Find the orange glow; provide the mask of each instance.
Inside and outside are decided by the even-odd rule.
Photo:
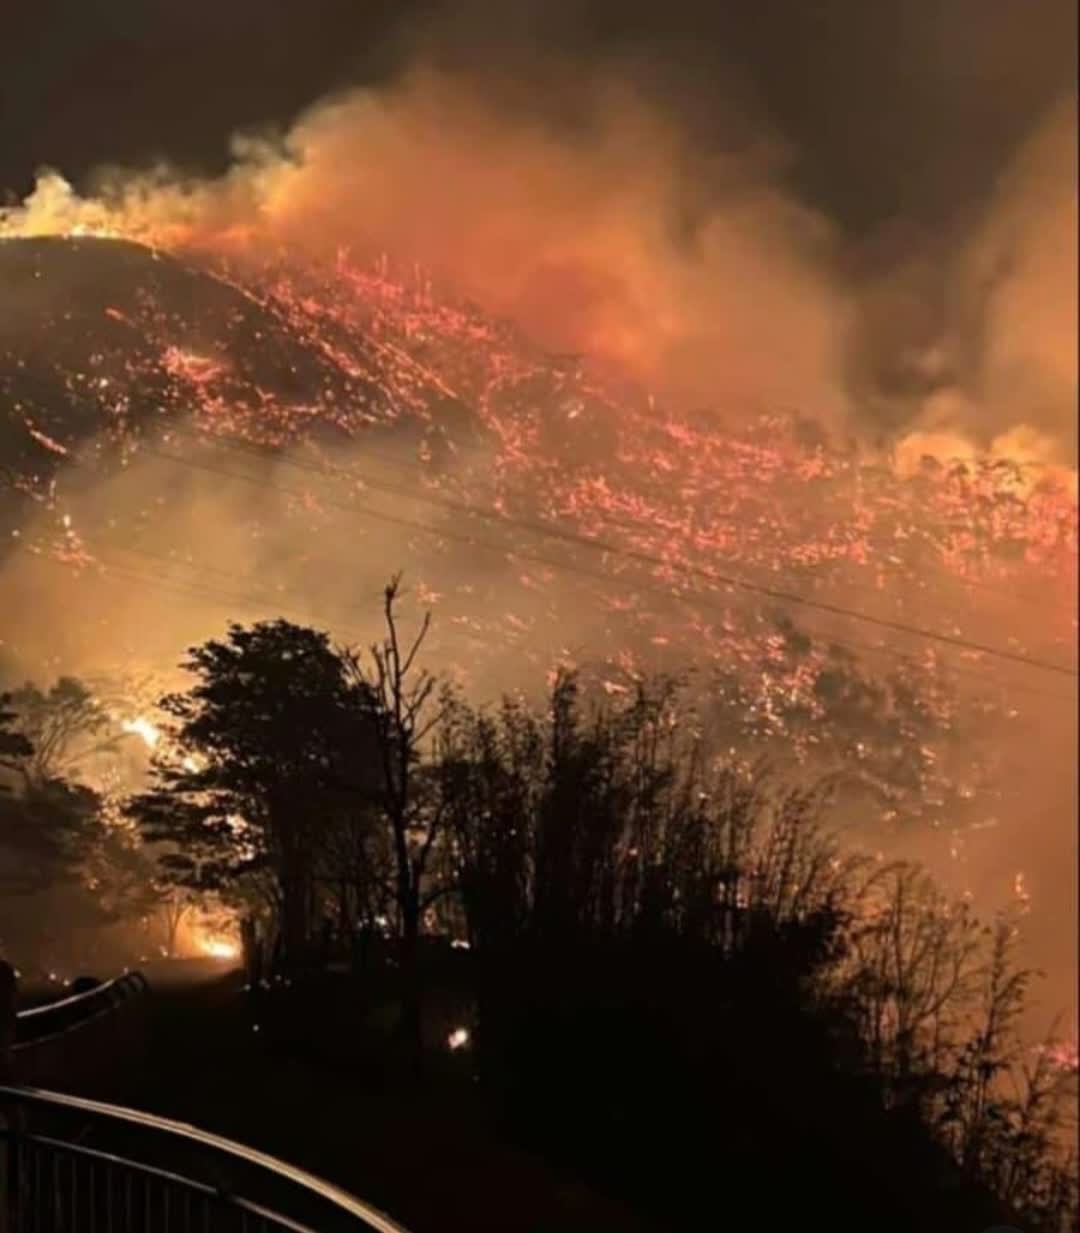
[[[133,719],[122,722],[122,728],[125,733],[139,736],[148,749],[154,750],[161,740],[161,732],[151,721],[141,715]]]
[[[169,346],[162,355],[162,367],[168,373],[193,385],[201,387],[210,385],[224,374],[225,366],[220,362],[206,356],[193,353],[174,346]]]
[[[200,943],[203,953],[208,957],[224,961],[233,960],[239,958],[241,952],[238,944],[221,937],[211,937],[203,939]]]

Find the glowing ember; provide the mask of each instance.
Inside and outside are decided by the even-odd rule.
[[[220,378],[225,370],[225,366],[212,358],[183,350],[171,345],[162,355],[162,366],[166,372],[195,386],[205,386]]]
[[[1057,1042],[1048,1046],[1037,1046],[1033,1051],[1046,1057],[1052,1067],[1065,1072],[1077,1072],[1080,1068],[1080,1045],[1076,1039]]]
[[[124,732],[140,737],[148,749],[155,749],[161,740],[161,732],[152,722],[144,717],[140,716],[133,719],[124,721],[121,726]]]

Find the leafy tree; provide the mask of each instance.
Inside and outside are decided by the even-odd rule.
[[[3,887],[6,895],[31,895],[77,878],[80,858],[90,843],[101,803],[96,792],[51,773],[47,753],[43,754],[26,733],[35,729],[15,707],[27,697],[27,689],[0,698],[0,765],[6,773],[0,781],[0,848],[3,852]]]
[[[369,729],[371,709],[365,690],[346,676],[343,663],[323,633],[279,620],[246,627],[231,624],[225,641],[212,640],[191,649],[183,666],[196,678],[190,690],[163,697],[160,709],[171,718],[163,753],[152,762],[152,789],[133,798],[128,806],[146,840],[165,845],[164,867],[175,883],[197,889],[247,893],[260,898],[276,922],[283,961],[293,965],[303,960],[311,934],[319,844],[363,762],[363,734]]]
[[[509,1109],[583,1160],[651,1184],[665,1216],[674,1209],[672,1180],[707,1174],[718,1143],[727,1148],[730,1176],[750,1175],[747,1193],[760,1202],[763,1162],[782,1152],[797,1204],[833,1202],[841,1159],[861,1224],[884,1207],[900,1229],[942,1201],[942,1228],[1027,1221],[1056,1233],[1076,1210],[1067,1170],[1055,1161],[1066,1083],[1043,1052],[1031,1066],[1017,1044],[1016,1021],[1029,978],[1011,965],[1008,929],[985,930],[914,865],[877,865],[843,853],[824,822],[834,799],[825,786],[786,782],[772,765],[715,749],[699,713],[669,681],[596,702],[573,674],[557,675],[546,710],[509,698],[494,712],[474,709],[446,692],[419,661],[429,624],[401,638],[396,577],[384,592],[385,637],[365,655],[332,649],[323,634],[282,622],[230,627],[227,639],[192,649],[186,664],[196,683],[162,703],[173,722],[153,766],[154,788],[130,802],[143,835],[168,847],[164,863],[173,885],[262,898],[280,927],[287,962],[303,959],[317,908],[335,910],[344,928],[389,917],[397,930],[404,1030],[414,1046],[420,1040],[421,936],[438,909],[472,944],[465,961],[476,1000],[478,1067]],[[817,690],[853,733],[872,729],[885,747],[912,738],[921,720],[899,686],[883,693],[832,660]],[[679,1117],[694,1104],[726,1112],[707,1141]],[[683,1213],[690,1228],[700,1216],[689,1196]]]
[[[17,713],[10,709],[12,698],[10,693],[0,694],[0,770],[7,773],[0,776],[0,793],[10,793],[11,787],[8,777],[21,772],[27,761],[33,754],[33,748],[26,736],[16,725]]]
[[[17,853],[16,876],[7,880],[11,893],[38,893],[52,887],[66,887],[64,911],[72,928],[113,921],[144,911],[152,888],[153,866],[130,829],[125,827],[102,793],[78,779],[95,756],[117,750],[127,738],[116,730],[106,709],[82,681],[63,676],[47,690],[29,682],[10,695],[9,728],[16,729],[22,748],[13,785],[14,797],[7,810],[6,845]]]
[[[19,728],[34,750],[24,765],[24,773],[38,782],[72,775],[87,758],[118,746],[124,738],[123,732],[111,731],[109,714],[84,683],[72,677],[61,677],[46,691],[29,682],[11,695],[11,702],[17,711]]]

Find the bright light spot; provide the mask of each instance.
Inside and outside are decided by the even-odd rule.
[[[1048,1045],[1035,1046],[1034,1052],[1046,1056],[1051,1064],[1055,1069],[1074,1072],[1080,1070],[1080,1053],[1076,1039],[1061,1041]]]
[[[455,938],[451,942],[451,949],[470,949],[471,944],[468,940]]]
[[[172,346],[169,346],[162,355],[162,366],[174,377],[179,378],[195,386],[205,386],[221,377],[225,370],[225,366],[213,358]]]
[[[1027,887],[1024,873],[1022,871],[1016,873],[1014,880],[1014,893],[1020,905],[1020,911],[1023,913],[1030,911],[1031,897]]]
[[[209,957],[221,960],[231,960],[239,957],[240,949],[236,943],[227,939],[214,937],[202,940],[200,944],[203,954]]]
[[[458,1027],[449,1034],[447,1041],[448,1047],[452,1050],[459,1050],[467,1046],[470,1041],[470,1034],[467,1028],[462,1027]]]
[[[154,749],[160,741],[161,735],[160,730],[149,720],[144,717],[140,716],[131,720],[127,720],[122,723],[123,730],[127,733],[139,736],[149,749]]]

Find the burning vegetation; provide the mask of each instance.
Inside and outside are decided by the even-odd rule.
[[[0,389],[4,585],[24,598],[4,622],[4,672],[61,684],[14,693],[5,765],[20,817],[51,818],[49,858],[84,898],[139,884],[139,912],[165,930],[160,947],[226,959],[264,947],[283,971],[310,962],[318,909],[335,918],[321,940],[392,935],[400,949],[403,1019],[420,1018],[419,989],[408,980],[420,937],[441,930],[501,974],[542,939],[598,957],[647,935],[649,971],[662,983],[664,946],[705,943],[725,965],[739,997],[761,993],[742,964],[783,952],[852,1042],[853,1069],[874,1074],[892,1108],[914,1101],[962,1169],[1009,1201],[1057,1215],[1071,1201],[1039,1154],[1062,1130],[1043,1110],[1071,1069],[1059,1043],[1036,1056],[1019,1099],[994,1085],[1017,1068],[1025,976],[1009,965],[1020,944],[1071,994],[1076,942],[1058,912],[1077,898],[1066,850],[1075,815],[1076,475],[1045,435],[1003,424],[988,439],[920,416],[874,434],[843,409],[807,414],[754,377],[785,366],[783,331],[763,363],[756,334],[724,355],[755,358],[711,403],[701,396],[711,334],[687,349],[685,310],[713,307],[681,265],[668,282],[634,219],[624,235],[663,330],[654,347],[638,308],[551,256],[525,307],[484,266],[465,297],[425,271],[318,245],[274,256],[231,227],[125,228],[133,209],[94,216],[48,181],[38,193],[60,193],[52,233],[0,239]],[[406,687],[412,657],[390,635],[371,660],[331,649],[372,640],[371,596],[398,564],[435,621],[423,651],[438,672]],[[213,686],[231,660],[273,643],[261,705],[219,729]],[[339,725],[384,755],[375,784],[343,758]],[[168,677],[148,705],[116,684],[116,662]],[[969,901],[988,914],[1010,900],[1023,919],[980,934]],[[537,327],[576,298],[592,307],[565,332]],[[290,738],[268,753],[259,724],[289,697],[280,717]],[[335,769],[323,830],[296,803],[328,792],[328,765]],[[780,208],[775,227],[786,242],[816,228]],[[443,1040],[453,1054],[473,1054],[471,1030],[457,1025]],[[300,690],[289,665],[306,656],[323,672]],[[721,255],[743,250],[714,226],[706,237]],[[437,679],[454,687],[426,727]],[[946,889],[929,882],[907,859],[926,861]],[[315,749],[291,741],[300,730],[326,742]],[[66,674],[108,681],[90,692]],[[693,379],[671,380],[680,353]],[[819,286],[801,264],[795,288]],[[507,694],[495,717],[480,705]],[[60,714],[80,717],[51,737]],[[186,676],[171,669],[186,644]],[[547,716],[533,709],[549,683]]]
[[[47,599],[77,593],[84,618],[58,631],[14,616],[6,643],[24,663],[83,664],[123,654],[151,664],[234,615],[297,615],[354,642],[366,619],[356,599],[373,591],[391,555],[440,615],[432,652],[480,695],[546,673],[555,663],[585,665],[615,694],[652,671],[694,672],[733,748],[762,748],[816,774],[842,772],[872,843],[889,849],[899,830],[927,857],[968,854],[973,836],[989,830],[993,847],[1015,846],[1011,868],[990,877],[998,899],[1022,873],[1038,903],[1041,854],[1011,828],[1010,784],[1027,755],[1043,763],[1046,724],[1070,730],[1077,534],[1074,474],[1064,469],[990,456],[895,458],[787,413],[680,413],[587,356],[545,354],[510,323],[436,294],[422,278],[397,279],[386,264],[266,265],[172,256],[115,239],[8,239],[0,256],[22,307],[2,327],[9,546],[5,582]]]

